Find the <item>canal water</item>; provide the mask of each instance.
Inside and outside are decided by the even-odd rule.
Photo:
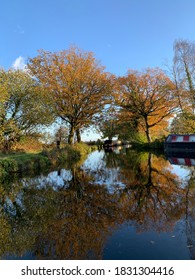
[[[51,171],[47,174],[39,174],[35,176],[29,176],[18,178],[10,178],[0,184],[0,259],[66,259],[70,260],[87,259],[128,260],[195,259],[195,166],[190,166],[190,160],[185,161],[189,164],[179,165],[179,161],[156,154],[144,152],[137,152],[131,149],[125,149],[104,152],[104,150],[92,152],[85,160],[69,168],[61,168]]]

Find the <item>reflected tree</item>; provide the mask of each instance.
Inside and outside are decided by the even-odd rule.
[[[184,211],[183,205],[181,202],[184,195],[184,190],[180,186],[179,179],[176,174],[172,173],[168,165],[168,162],[161,157],[157,157],[149,153],[143,155],[143,158],[137,171],[137,173],[131,174],[129,179],[127,172],[125,171],[127,188],[121,194],[121,198],[124,205],[130,214],[130,219],[135,222],[139,230],[153,229],[159,231],[169,230],[174,227],[174,222],[181,216]]]
[[[191,257],[191,259],[195,259],[195,239],[194,235],[195,229],[195,187],[195,168],[193,167],[192,166],[190,171],[191,171],[189,176],[190,178],[187,184],[186,189],[185,203],[186,207],[186,214],[185,216],[186,226],[187,246],[189,249]]]
[[[11,184],[6,192],[5,185],[1,186],[1,194],[5,193],[1,204],[0,219],[1,223],[0,232],[0,258],[4,258],[9,254],[18,257],[30,252],[34,258],[45,259],[102,259],[104,246],[113,229],[127,221],[136,227],[138,231],[153,230],[160,232],[172,229],[176,221],[186,214],[187,232],[189,243],[193,242],[193,217],[194,193],[193,188],[184,189],[176,174],[172,172],[170,163],[162,157],[158,157],[150,153],[142,153],[138,155],[135,151],[129,150],[126,156],[119,154],[107,154],[96,171],[85,170],[83,166],[72,166],[67,176],[63,176],[63,170],[57,173],[62,181],[59,187],[57,179],[49,181],[42,177],[30,178],[24,178],[20,180],[20,185]],[[110,181],[114,191],[110,191],[108,184],[96,180],[102,172],[102,179],[106,179],[110,169],[117,174],[117,178],[124,187],[119,187]],[[5,202],[9,200],[5,197],[9,197],[12,202],[12,211],[6,211]],[[22,211],[15,211],[16,205]],[[190,184],[194,184],[193,179]]]
[[[107,192],[106,188],[93,184],[91,178],[80,169],[75,169],[69,184],[69,188],[62,188],[57,191],[54,185],[50,186],[49,184],[43,188],[31,185],[24,189],[22,200],[23,210],[22,218],[14,217],[15,221],[13,223],[9,223],[9,218],[5,219],[4,224],[8,224],[4,229],[4,236],[6,235],[5,229],[8,227],[10,236],[6,244],[5,239],[1,239],[1,245],[5,242],[1,254],[2,258],[7,251],[13,255],[23,255],[28,251],[33,251],[37,258],[44,259],[83,259],[87,258],[98,259],[102,258],[103,245],[110,231],[110,229],[115,223],[115,217],[117,217],[117,211],[115,197]]]

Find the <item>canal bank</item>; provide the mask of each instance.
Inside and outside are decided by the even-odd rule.
[[[61,149],[50,149],[44,150],[39,153],[14,153],[6,155],[1,155],[0,160],[0,178],[14,173],[20,173],[36,172],[44,169],[49,170],[50,168],[59,166],[63,164],[69,165],[74,164],[83,158],[84,158],[91,152],[96,149],[96,146],[89,146],[83,143],[78,143],[74,145],[67,145]]]

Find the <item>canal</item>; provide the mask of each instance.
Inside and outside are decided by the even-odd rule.
[[[163,155],[145,152],[138,152],[131,149],[124,149],[107,152],[103,150],[92,152],[84,161],[68,168],[61,167],[57,170],[50,170],[47,174],[39,172],[36,176],[27,175],[19,178],[14,176],[0,182],[0,259],[48,259],[52,260],[59,259],[77,260],[75,259],[143,260],[195,259],[195,166],[185,165],[179,165],[176,159],[168,159]]]

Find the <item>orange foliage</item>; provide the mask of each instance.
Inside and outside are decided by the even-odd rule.
[[[123,114],[130,113],[132,118],[137,118],[139,122],[139,126],[146,134],[148,142],[151,142],[150,135],[151,131],[158,130],[162,130],[162,128],[167,127],[167,121],[172,115],[176,106],[173,95],[175,88],[174,84],[171,81],[160,69],[156,68],[154,69],[146,69],[146,71],[142,73],[134,71],[129,71],[127,77],[122,77],[118,79],[118,86],[117,90],[116,99],[117,103],[122,107]]]
[[[108,101],[108,96],[111,89],[110,75],[104,72],[104,68],[98,63],[91,52],[84,52],[77,48],[71,48],[68,50],[64,50],[60,52],[53,53],[40,50],[38,56],[30,60],[28,66],[31,72],[43,86],[47,97],[57,116],[67,122],[70,126],[69,144],[71,142],[76,130],[80,129],[90,124],[95,114],[99,113]]]
[[[121,204],[123,215],[137,222],[138,230],[154,229],[158,231],[163,231],[172,230],[175,222],[178,220],[185,211],[185,191],[183,188],[179,178],[176,174],[172,173],[170,163],[161,157],[157,157],[148,152],[147,158],[141,161],[137,167],[136,172],[131,169],[128,163],[122,170],[124,180],[123,181],[126,185],[126,191],[121,194]]]

